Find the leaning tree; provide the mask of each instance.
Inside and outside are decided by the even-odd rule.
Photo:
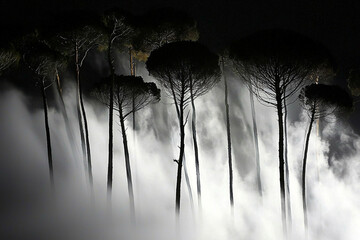
[[[178,216],[180,209],[180,200],[181,184],[182,168],[185,150],[185,127],[188,116],[185,116],[185,111],[189,103],[194,103],[194,99],[206,93],[218,80],[220,76],[220,69],[218,63],[218,56],[209,51],[206,47],[196,42],[182,41],[166,44],[152,52],[151,53],[146,63],[146,67],[150,74],[160,81],[174,102],[179,123],[180,133],[180,151],[178,160],[174,160],[177,164],[176,202],[176,207],[175,209]],[[198,159],[196,162],[198,184],[200,184],[199,165]]]
[[[344,90],[341,87],[333,85],[317,84],[312,84],[302,88],[299,98],[300,102],[305,110],[309,118],[309,125],[307,131],[305,142],[305,146],[302,167],[302,200],[303,204],[304,224],[306,231],[308,226],[307,210],[306,195],[306,177],[307,157],[311,132],[314,121],[323,118],[327,117],[334,114],[339,115],[351,111],[353,104],[353,100],[351,96]]]
[[[57,52],[51,49],[46,45],[30,37],[31,38],[25,38],[24,42],[21,47],[22,59],[26,66],[31,70],[34,75],[34,79],[41,90],[41,94],[43,102],[44,117],[45,125],[48,158],[48,162],[50,175],[50,179],[52,187],[54,186],[54,173],[53,169],[52,148],[51,143],[50,128],[48,118],[48,106],[46,93],[46,89],[51,86],[54,82],[56,71],[61,65],[64,61],[63,60],[63,56]]]
[[[124,154],[126,169],[129,196],[130,200],[130,208],[134,217],[135,210],[134,195],[133,190],[130,160],[125,124],[127,118],[133,111],[137,111],[153,103],[157,103],[160,99],[160,91],[154,83],[150,82],[144,82],[142,77],[115,75],[114,82],[113,97],[114,95],[114,109],[119,112],[119,117],[123,142]],[[92,93],[98,100],[110,108],[110,94],[112,81],[112,77],[110,77],[95,87]]]
[[[105,12],[102,18],[104,38],[103,46],[107,52],[107,59],[109,66],[110,70],[109,109],[109,133],[108,156],[108,167],[107,180],[108,194],[111,194],[112,189],[113,175],[113,113],[114,109],[115,71],[115,50],[120,49],[128,42],[133,34],[133,29],[129,23],[129,14],[118,9],[110,9]]]
[[[71,60],[70,61],[75,66],[76,86],[76,107],[82,147],[84,159],[87,159],[88,168],[87,170],[90,184],[92,185],[93,180],[92,173],[91,148],[90,147],[89,132],[86,112],[83,97],[83,84],[80,78],[80,72],[86,58],[91,50],[98,46],[100,41],[101,41],[102,35],[97,22],[97,16],[83,12],[76,12],[62,17],[65,20],[54,26],[47,31],[44,31],[45,41],[50,47],[60,52]],[[57,73],[57,79],[59,76],[57,71]]]
[[[248,36],[232,44],[230,48],[230,58],[234,60],[236,71],[241,74],[247,85],[253,94],[264,104],[275,108],[277,112],[279,133],[279,166],[282,219],[284,233],[287,234],[287,225],[284,168],[284,129],[283,118],[284,102],[300,89],[308,79],[311,73],[317,69],[324,61],[324,48],[319,44],[306,37],[290,31],[284,30],[266,30]]]

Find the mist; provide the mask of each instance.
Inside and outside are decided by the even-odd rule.
[[[138,130],[133,132],[130,121],[126,122],[133,174],[136,216],[136,223],[131,222],[121,135],[117,115],[114,116],[114,176],[112,202],[108,202],[106,190],[108,135],[108,109],[89,96],[85,97],[85,107],[87,112],[93,165],[94,189],[93,193],[86,177],[86,164],[81,155],[80,137],[75,115],[75,87],[69,78],[64,89],[64,97],[75,141],[69,142],[63,117],[56,103],[57,97],[54,92],[54,102],[49,109],[49,121],[51,133],[54,165],[55,189],[51,190],[46,155],[46,143],[42,108],[32,103],[31,98],[9,82],[2,83],[0,97],[0,147],[1,235],[1,239],[127,239],[131,240],[150,239],[164,240],[169,239],[236,239],[259,240],[282,239],[282,234],[278,164],[278,148],[277,119],[275,110],[255,102],[257,116],[263,198],[259,197],[256,182],[255,153],[252,136],[252,124],[248,90],[237,78],[229,74],[228,81],[234,164],[234,208],[232,212],[229,202],[227,151],[223,82],[219,83],[212,91],[196,100],[198,140],[202,187],[202,207],[201,212],[196,203],[192,209],[186,182],[182,181],[180,221],[176,225],[175,204],[176,163],[172,160],[178,155],[179,136],[175,108],[163,90],[161,102],[137,112]],[[339,120],[334,119],[329,122],[322,122],[320,139],[313,130],[310,142],[308,172],[309,239],[330,240],[334,239],[355,240],[360,234],[360,192],[359,181],[360,165],[359,158],[360,138],[349,126]],[[291,239],[298,240],[305,238],[304,234],[300,179],[305,133],[309,121],[296,102],[289,106],[290,114],[288,133],[291,200],[293,213]],[[186,161],[195,204],[197,199],[194,191],[196,184],[195,166],[190,124],[186,125]],[[137,72],[147,82],[156,80],[150,77],[141,64]],[[336,135],[338,154],[334,154],[331,142]],[[47,92],[56,91],[50,87]]]

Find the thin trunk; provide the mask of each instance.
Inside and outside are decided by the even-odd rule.
[[[194,203],[193,199],[192,190],[190,182],[189,175],[187,170],[186,159],[185,155],[184,153],[183,160],[184,172],[185,180],[189,194],[191,209],[192,209],[192,213],[195,211],[193,211],[194,209]]]
[[[258,136],[256,119],[255,110],[253,93],[250,84],[250,90],[249,88],[250,95],[251,109],[252,113],[253,127],[253,131],[255,150],[255,159],[256,163],[257,179],[257,183],[258,187],[259,195],[262,196],[262,186],[261,179],[260,160],[259,147],[258,140]]]
[[[40,84],[41,82],[41,91],[43,102],[44,117],[45,123],[46,137],[47,143],[47,147],[48,161],[50,177],[51,187],[54,188],[54,182],[53,163],[52,156],[51,141],[49,125],[48,118],[48,108],[46,94],[45,92],[44,79],[41,79]]]
[[[79,128],[80,134],[82,151],[83,155],[83,159],[85,160],[86,156],[86,149],[83,123],[82,122],[82,117],[80,103],[80,75],[79,60],[79,56],[78,47],[76,43],[75,45],[75,57],[76,77],[76,82],[77,80],[76,91],[77,96],[76,107],[77,111]]]
[[[179,158],[177,162],[178,164],[177,174],[176,193],[176,215],[179,216],[180,210],[180,202],[181,184],[182,170],[183,160],[185,148],[185,135],[184,114],[184,85],[183,87],[180,101],[179,110],[179,117],[180,137],[180,149]]]
[[[56,77],[57,89],[60,99],[61,106],[60,106],[65,123],[66,133],[71,145],[75,142],[74,140],[74,136],[72,132],[70,123],[66,109],[62,93],[62,90],[60,81],[60,77],[57,71],[56,72]],[[75,152],[73,147],[71,147],[73,155],[74,156],[75,156]]]
[[[225,105],[226,119],[227,137],[228,153],[228,157],[229,177],[229,186],[230,200],[230,204],[232,208],[234,204],[233,189],[233,178],[232,159],[232,154],[231,135],[231,130],[229,114],[228,94],[228,90],[227,81],[224,69],[224,60],[222,60],[223,75],[224,79],[225,93]]]
[[[85,132],[86,148],[87,154],[88,172],[89,182],[91,186],[93,185],[92,166],[91,153],[90,146],[89,135],[87,119],[86,113],[83,101],[82,91],[82,87],[80,79],[79,80],[79,86],[80,102],[81,108],[84,124]]]
[[[286,197],[285,188],[284,167],[284,140],[283,119],[283,109],[282,96],[280,88],[280,79],[276,79],[276,97],[277,105],[276,103],[278,117],[279,139],[279,179],[280,187],[281,201],[282,221],[284,236],[287,236],[287,224],[286,207],[286,203],[285,201]]]
[[[292,225],[292,219],[291,204],[290,189],[289,184],[290,186],[289,173],[288,153],[288,147],[287,128],[287,114],[288,114],[286,101],[284,98],[284,150],[285,170],[285,180],[286,184],[287,208],[287,214],[289,226],[289,231],[291,231]],[[286,92],[284,89],[284,97],[286,93]]]
[[[78,117],[82,118],[82,120],[80,119],[79,120],[81,134],[81,138],[84,157],[86,156],[87,162],[87,169],[89,180],[90,185],[92,186],[93,182],[92,171],[91,156],[90,145],[88,127],[86,113],[83,101],[82,90],[82,86],[80,78],[80,70],[79,53],[77,43],[76,46],[76,51],[75,58],[77,81],[77,86],[78,102],[77,106],[78,110]],[[83,119],[84,123],[84,127],[82,124]],[[84,134],[84,128],[85,130],[85,137]]]
[[[200,174],[199,157],[197,140],[196,123],[196,111],[192,86],[192,82],[191,80],[190,85],[191,102],[192,108],[192,133],[194,149],[195,158],[196,174],[197,184],[197,188],[198,204],[201,209],[201,187]]]
[[[315,105],[314,105],[311,116],[309,126],[308,132],[307,132],[305,145],[303,161],[302,178],[302,197],[303,205],[304,223],[305,231],[307,234],[308,225],[307,212],[306,193],[306,170],[307,158],[308,148],[311,132],[313,123],[315,119]]]
[[[108,51],[108,60],[111,74],[110,93],[109,114],[109,134],[108,155],[108,167],[107,182],[108,192],[109,196],[111,194],[113,178],[113,116],[114,96],[114,73],[115,75],[111,50],[111,40],[109,40]]]
[[[126,170],[128,187],[128,191],[130,203],[130,208],[132,217],[135,218],[135,212],[134,195],[133,191],[132,178],[131,169],[129,152],[128,147],[126,132],[124,121],[123,113],[122,110],[121,103],[119,103],[119,114],[121,129],[123,141],[124,153]]]

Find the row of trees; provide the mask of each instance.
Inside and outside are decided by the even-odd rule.
[[[47,29],[42,29],[13,40],[10,45],[4,45],[0,52],[0,73],[18,62],[28,67],[34,75],[34,79],[40,88],[43,101],[50,177],[53,185],[53,172],[50,130],[48,119],[46,89],[55,82],[61,101],[61,107],[70,141],[74,142],[62,94],[61,74],[72,70],[76,80],[76,105],[81,143],[84,159],[86,159],[89,182],[93,183],[89,129],[83,97],[83,81],[81,77],[81,69],[90,52],[96,50],[106,52],[110,75],[92,87],[92,95],[109,108],[109,131],[107,183],[109,196],[111,194],[113,175],[113,121],[114,110],[118,113],[123,141],[124,155],[131,211],[135,213],[135,208],[130,159],[125,124],[125,120],[132,114],[132,124],[135,131],[135,113],[148,105],[160,101],[160,91],[154,83],[144,82],[142,78],[136,76],[136,61],[145,61],[148,72],[157,79],[173,102],[178,120],[180,133],[179,156],[175,161],[177,165],[177,175],[175,204],[176,214],[180,212],[181,181],[185,155],[185,128],[190,114],[185,112],[191,104],[191,125],[195,159],[198,201],[201,206],[200,158],[196,125],[196,111],[195,100],[209,91],[219,82],[222,73],[224,77],[226,123],[228,148],[230,206],[234,205],[233,188],[233,171],[230,120],[230,107],[226,77],[224,73],[225,65],[232,68],[249,89],[253,123],[254,145],[258,192],[262,195],[262,187],[260,169],[260,159],[254,102],[254,96],[262,103],[275,109],[278,117],[279,139],[279,167],[281,206],[284,234],[291,219],[291,211],[287,149],[287,107],[297,93],[301,93],[299,99],[309,115],[309,126],[305,141],[302,182],[304,214],[304,222],[307,226],[305,180],[308,145],[313,122],[317,119],[338,112],[349,111],[352,107],[352,97],[341,88],[322,84],[313,84],[315,79],[326,80],[334,76],[335,69],[330,54],[322,45],[304,36],[285,30],[269,30],[250,35],[232,44],[219,56],[197,41],[198,35],[195,21],[183,13],[166,9],[147,13],[142,16],[135,17],[121,10],[113,9],[105,12],[100,19],[96,16],[76,13],[76,16],[67,16],[70,24],[62,23]],[[129,76],[115,74],[117,65],[115,55],[119,53],[128,54]],[[356,76],[353,72],[350,79],[351,86],[358,86]]]

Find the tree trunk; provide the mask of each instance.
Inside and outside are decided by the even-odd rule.
[[[304,223],[305,231],[307,234],[308,225],[307,212],[306,193],[306,169],[307,159],[308,147],[311,133],[312,127],[315,117],[315,105],[314,105],[311,116],[309,126],[308,132],[307,132],[305,145],[303,161],[302,176],[302,199],[303,205]]]
[[[84,126],[82,125],[82,121],[80,120],[79,124],[81,124],[81,132],[82,134],[81,139],[83,143],[82,145],[83,149],[84,156],[86,156],[87,159],[88,171],[89,182],[92,187],[93,182],[92,169],[91,156],[90,145],[88,127],[86,113],[83,101],[82,90],[82,86],[80,78],[80,71],[79,54],[77,44],[76,46],[76,65],[77,81],[78,95],[78,99],[80,103],[80,109],[78,109],[78,116],[80,117],[82,116],[84,122]],[[84,135],[84,127],[85,129],[85,138]],[[85,155],[84,151],[87,151]]]
[[[190,85],[191,102],[192,108],[192,133],[194,149],[195,158],[196,174],[197,184],[197,188],[198,204],[200,208],[201,206],[201,191],[200,172],[199,160],[198,147],[197,141],[196,122],[196,110],[194,100],[192,85],[192,81],[191,80]]]
[[[78,47],[76,43],[75,46],[75,57],[76,77],[76,82],[77,80],[76,91],[77,96],[76,107],[77,111],[79,128],[81,141],[82,151],[83,155],[83,159],[86,160],[86,149],[84,131],[82,120],[82,117],[80,103],[80,73],[79,60],[79,56]]]
[[[119,103],[119,114],[121,129],[123,141],[124,153],[126,170],[128,187],[128,191],[130,203],[130,208],[132,217],[134,218],[135,216],[135,210],[134,195],[133,191],[132,178],[131,169],[129,152],[128,147],[126,132],[123,115],[121,103]]]
[[[289,226],[289,231],[291,231],[292,225],[292,221],[291,204],[290,189],[289,184],[290,186],[289,173],[288,153],[288,147],[287,128],[287,114],[288,114],[286,101],[284,98],[284,150],[285,170],[285,180],[286,184],[287,208],[287,214]],[[284,89],[284,97],[286,93],[286,92]]]
[[[254,143],[255,147],[255,159],[256,163],[257,179],[257,183],[258,187],[259,195],[262,196],[262,185],[261,180],[260,161],[259,149],[258,140],[258,136],[256,119],[254,102],[253,93],[251,87],[251,83],[250,86],[250,90],[249,88],[250,95],[251,109],[252,113],[253,127]]]
[[[283,121],[283,112],[282,96],[280,86],[280,79],[276,79],[276,99],[277,105],[276,103],[278,117],[279,139],[279,180],[280,186],[281,204],[282,218],[282,222],[284,235],[286,238],[287,234],[287,225],[286,206],[286,201],[285,203],[286,196],[285,189],[284,168],[284,142]]]
[[[194,203],[193,199],[192,190],[189,177],[188,170],[187,172],[186,157],[184,153],[183,158],[183,162],[184,172],[185,180],[189,194],[191,209],[192,209],[192,213],[195,211],[193,211],[194,209]]]
[[[45,123],[46,137],[47,143],[47,147],[48,161],[50,177],[51,187],[54,188],[54,182],[53,163],[52,156],[51,141],[49,125],[48,118],[48,108],[46,94],[45,92],[44,79],[41,79],[40,84],[41,82],[41,91],[43,102],[44,117]]]
[[[61,106],[60,106],[62,114],[64,119],[67,136],[70,142],[72,152],[73,156],[76,156],[74,149],[72,146],[73,143],[75,143],[74,138],[74,136],[72,132],[70,123],[66,109],[62,93],[62,89],[61,86],[59,73],[56,70],[56,77],[57,89],[60,99]]]
[[[181,184],[182,170],[183,160],[185,148],[185,135],[184,114],[184,89],[183,87],[180,101],[179,112],[179,117],[180,137],[180,148],[179,159],[177,160],[178,166],[177,173],[176,194],[176,215],[179,216],[180,210],[180,204]]]
[[[108,171],[107,182],[108,192],[109,196],[111,194],[113,178],[113,116],[114,96],[114,79],[115,71],[114,69],[112,56],[111,49],[112,45],[111,40],[109,40],[108,51],[108,60],[111,74],[110,93],[109,114],[109,134],[108,155]]]
[[[229,114],[228,94],[228,90],[227,81],[224,68],[224,61],[222,58],[222,63],[225,91],[225,104],[226,120],[227,136],[228,154],[228,158],[229,178],[229,184],[230,204],[232,208],[234,204],[233,189],[233,178],[232,159],[232,154],[231,135],[231,130]]]

